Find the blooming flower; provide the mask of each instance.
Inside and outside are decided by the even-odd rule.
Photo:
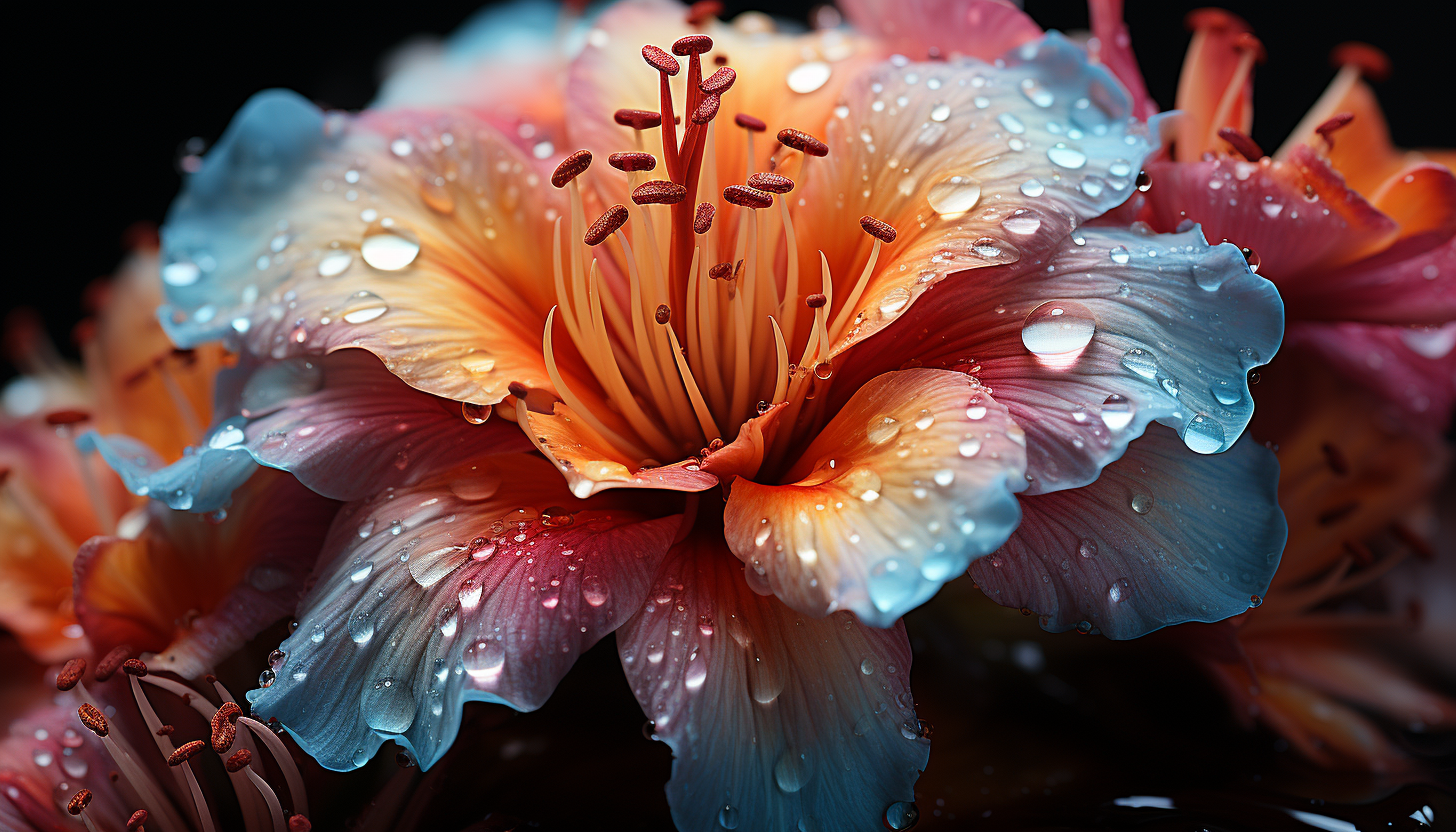
[[[560,112],[571,152],[550,168],[498,130],[517,103],[485,121],[462,109],[380,107],[355,116],[321,112],[291,93],[264,93],[250,102],[188,183],[164,228],[164,325],[180,345],[224,341],[241,356],[218,380],[218,418],[199,450],[168,466],[124,437],[86,437],[130,486],[182,510],[213,512],[261,465],[284,469],[319,495],[348,502],[330,528],[295,630],[249,699],[256,713],[278,719],[323,766],[348,771],[393,739],[429,766],[451,745],[465,700],[539,708],[578,654],[613,630],[632,690],[676,756],[668,798],[683,829],[903,826],[913,821],[913,782],[929,756],[908,683],[911,655],[899,617],[1008,539],[1024,512],[1043,536],[1061,511],[1068,538],[1028,547],[1003,574],[1042,579],[1037,558],[1082,558],[1095,566],[1063,571],[1049,617],[1126,637],[1182,620],[1214,620],[1244,610],[1273,574],[1283,533],[1267,458],[1237,440],[1253,411],[1243,373],[1273,355],[1283,326],[1279,298],[1233,246],[1209,246],[1196,229],[1171,234],[1084,225],[1133,194],[1151,133],[1114,75],[1058,34],[1042,35],[1003,3],[965,3],[952,20],[970,39],[935,47],[943,61],[888,56],[895,43],[841,29],[780,35],[755,16],[729,25],[659,2],[628,2],[604,11],[570,65]],[[1257,532],[1241,540],[1222,533],[1240,522]]]

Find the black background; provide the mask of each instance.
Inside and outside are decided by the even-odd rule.
[[[51,2],[30,6],[31,24],[10,27],[8,81],[19,94],[7,121],[10,150],[5,168],[13,238],[7,247],[6,308],[37,307],[63,350],[71,351],[70,329],[80,316],[80,292],[88,282],[111,271],[120,258],[125,230],[137,221],[160,222],[181,181],[175,165],[181,145],[193,136],[215,141],[239,106],[256,90],[287,86],[323,104],[352,109],[364,106],[375,93],[380,57],[415,34],[448,34],[480,6],[471,2],[294,6],[266,3],[140,7],[129,3],[98,8]],[[1456,5],[1449,2],[1362,4],[1360,13],[1336,11],[1351,4],[1240,0],[1222,4],[1249,21],[1268,48],[1269,61],[1257,70],[1254,138],[1265,148],[1275,148],[1333,76],[1326,55],[1339,42],[1356,39],[1374,44],[1392,56],[1395,72],[1377,88],[1400,146],[1452,145],[1453,32],[1456,28]],[[1189,39],[1181,20],[1202,2],[1129,0],[1127,14],[1136,52],[1153,95],[1162,107],[1171,107],[1178,70]],[[1026,9],[1043,27],[1070,30],[1087,27],[1087,10],[1080,0],[1026,0]],[[729,15],[750,7],[801,18],[812,4],[801,1],[781,4],[728,2]]]

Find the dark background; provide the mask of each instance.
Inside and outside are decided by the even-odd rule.
[[[46,1],[30,5],[31,23],[11,29],[9,86],[20,94],[11,110],[6,188],[22,237],[9,247],[5,310],[25,306],[38,308],[61,349],[72,352],[70,329],[79,318],[81,288],[116,267],[125,231],[137,221],[160,222],[181,181],[176,166],[181,146],[192,136],[213,142],[242,103],[260,88],[288,87],[329,106],[356,109],[375,94],[380,56],[416,33],[448,34],[480,6],[474,2],[429,2],[383,7],[254,3],[88,7]],[[1268,48],[1269,60],[1257,70],[1255,139],[1265,148],[1275,148],[1333,76],[1326,55],[1339,42],[1358,38],[1384,49],[1393,58],[1393,77],[1376,86],[1399,145],[1413,147],[1452,144],[1453,33],[1456,27],[1452,2],[1364,4],[1360,13],[1336,12],[1341,3],[1239,0],[1221,4],[1248,20]],[[1187,39],[1182,17],[1206,2],[1129,0],[1127,14],[1136,51],[1155,99],[1170,108]],[[1087,11],[1081,0],[1026,0],[1026,10],[1044,27],[1065,30],[1087,28]],[[727,16],[750,7],[801,18],[814,3],[727,2]]]

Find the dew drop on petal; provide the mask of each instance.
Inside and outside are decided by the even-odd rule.
[[[1219,423],[1202,414],[1198,414],[1190,421],[1185,429],[1183,437],[1185,443],[1189,449],[1201,454],[1211,454],[1216,453],[1224,447],[1226,436],[1224,429]]]
[[[719,825],[726,829],[732,830],[737,828],[739,824],[739,813],[737,809],[730,805],[726,805],[718,812],[718,821]]]
[[[1091,311],[1079,303],[1068,301],[1049,301],[1039,305],[1028,314],[1023,324],[1021,333],[1023,344],[1029,352],[1039,355],[1059,355],[1083,350],[1091,341],[1096,329],[1096,323]]]
[[[897,802],[888,807],[885,813],[884,822],[891,830],[906,830],[911,828],[918,822],[919,816],[918,808],[915,803],[907,801],[903,802]]]
[[[360,324],[372,321],[380,317],[388,311],[388,306],[382,298],[372,292],[361,290],[350,297],[344,308],[342,319],[346,322],[352,324]]]
[[[980,199],[982,189],[979,181],[971,177],[963,175],[952,175],[938,182],[930,188],[927,199],[932,209],[942,216],[962,214],[974,207]]]
[[[353,253],[346,251],[337,251],[327,255],[320,260],[317,267],[318,273],[324,277],[334,277],[344,272],[353,263]]]
[[[951,113],[951,109],[949,105],[941,103],[935,106],[931,111],[930,116],[930,120],[934,122],[943,122],[947,120]]]
[[[598,575],[588,575],[583,580],[581,587],[583,598],[591,607],[599,607],[607,602],[609,595],[609,591],[605,581]]]
[[[1151,511],[1154,505],[1155,501],[1154,497],[1148,494],[1138,493],[1132,496],[1130,502],[1130,506],[1134,512],[1141,515],[1145,515]]]
[[[462,416],[468,423],[476,425],[484,424],[491,416],[493,412],[493,405],[484,405],[467,402],[462,404]]]
[[[1030,179],[1020,184],[1020,190],[1023,195],[1030,197],[1037,197],[1042,195],[1045,191],[1045,187],[1038,179]]]
[[[1111,249],[1110,256],[1113,262],[1120,265],[1129,263],[1130,257],[1129,250],[1125,247],[1120,245]]]
[[[1110,430],[1119,431],[1127,427],[1133,420],[1135,409],[1131,401],[1119,394],[1112,394],[1104,401],[1101,411],[1101,419]]]
[[[499,678],[505,662],[505,650],[501,643],[493,640],[479,640],[466,648],[461,659],[465,672],[478,682],[490,682]]]
[[[1145,379],[1154,379],[1162,368],[1152,353],[1142,348],[1134,348],[1127,351],[1120,360],[1123,366]]]
[[[812,93],[825,85],[828,81],[832,72],[831,66],[827,63],[822,61],[808,61],[793,68],[787,76],[787,84],[793,92],[804,94]]]
[[[1047,150],[1047,155],[1050,161],[1059,166],[1070,169],[1079,169],[1087,163],[1087,156],[1080,151],[1070,147],[1063,143],[1059,142]]]
[[[421,248],[418,238],[411,232],[396,225],[388,227],[380,225],[367,232],[360,246],[361,255],[367,264],[382,271],[396,271],[406,268],[416,260]]]

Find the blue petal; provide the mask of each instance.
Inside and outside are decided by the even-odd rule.
[[[1006,606],[1028,608],[1042,615],[1042,625],[1050,631],[1093,628],[1114,639],[1134,638],[1173,623],[1219,621],[1258,604],[1275,571],[1287,537],[1287,524],[1277,502],[1279,466],[1273,453],[1247,436],[1222,455],[1203,456],[1189,450],[1172,430],[1153,426],[1089,486],[1022,498],[1023,522],[1002,550],[973,564],[969,574],[991,598]]]
[[[233,491],[244,483],[259,467],[250,453],[240,448],[191,448],[180,460],[165,466],[152,450],[133,438],[119,435],[104,437],[92,430],[77,438],[77,445],[83,452],[96,451],[110,467],[120,475],[124,484],[132,493],[161,501],[173,509],[204,513],[228,506]]]

